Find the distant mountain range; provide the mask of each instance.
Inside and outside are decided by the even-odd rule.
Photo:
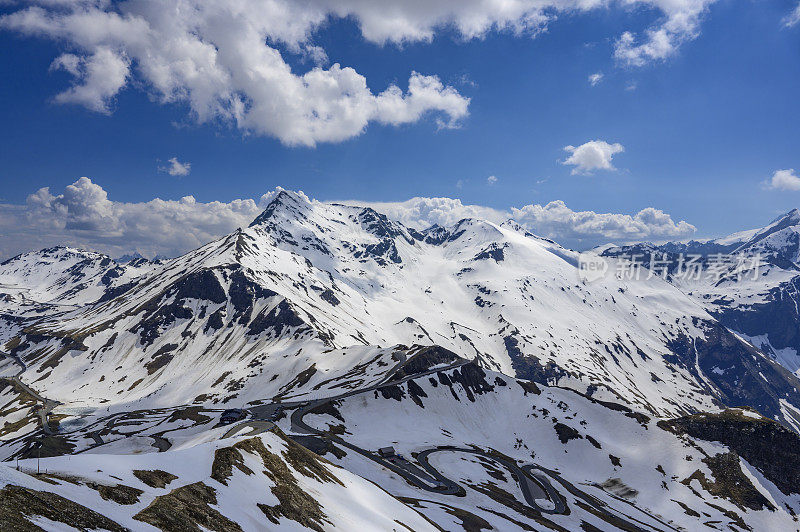
[[[800,368],[800,315],[798,303],[800,299],[800,211],[794,209],[762,228],[739,232],[727,237],[706,242],[670,243],[661,245],[643,244],[619,247],[607,246],[598,251],[604,257],[628,257],[638,254],[647,268],[652,256],[665,259],[669,265],[671,282],[693,297],[724,325],[796,374]],[[718,253],[730,254],[749,264],[761,263],[756,278],[751,275],[741,275],[733,264],[712,278],[704,276],[696,281],[689,281],[676,275],[682,255],[698,254],[702,256],[701,262],[708,268],[708,260]]]

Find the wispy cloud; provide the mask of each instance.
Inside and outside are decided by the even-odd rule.
[[[163,166],[159,166],[159,171],[167,173],[172,176],[180,177],[189,175],[191,168],[191,162],[180,162],[177,157],[173,157],[168,160],[169,165]]]
[[[792,27],[800,23],[800,1],[797,5],[793,11],[783,18],[782,22],[785,27]]]

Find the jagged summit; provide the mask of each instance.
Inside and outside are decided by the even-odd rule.
[[[288,249],[315,250],[329,258],[336,250],[344,250],[361,258],[374,254],[390,257],[389,262],[402,263],[402,247],[423,244],[439,246],[457,241],[488,244],[507,240],[514,233],[546,244],[557,245],[554,241],[537,236],[515,221],[510,219],[499,225],[479,218],[464,218],[446,227],[435,223],[427,228],[419,229],[407,226],[370,206],[347,203],[325,203],[313,200],[301,192],[293,192],[278,188],[264,210],[248,227],[269,235],[274,239],[274,245]],[[314,257],[307,257],[314,263]]]
[[[757,231],[755,235],[749,240],[741,245],[736,251],[742,251],[749,248],[753,248],[763,241],[766,245],[766,248],[773,250],[778,246],[795,243],[799,229],[800,221],[800,211],[793,209],[791,211],[776,219],[767,226]],[[786,242],[794,236],[795,242]]]
[[[278,187],[263,212],[253,220],[249,226],[252,227],[272,223],[272,219],[276,213],[280,213],[286,216],[302,216],[304,211],[310,206],[310,201],[307,196],[301,192],[295,192],[286,190]]]
[[[758,369],[744,363],[751,356],[740,341],[721,336],[718,324],[697,300],[659,278],[634,283],[611,276],[589,284],[579,282],[577,253],[531,234],[515,223],[498,224],[475,218],[462,219],[448,227],[433,226],[418,232],[370,207],[322,203],[282,189],[273,193],[263,213],[249,226],[163,264],[119,265],[109,260],[108,268],[91,268],[78,277],[74,268],[55,268],[47,280],[27,278],[19,272],[33,272],[35,261],[13,273],[8,265],[0,271],[0,278],[17,287],[11,306],[25,301],[52,305],[38,314],[35,330],[22,321],[0,330],[4,342],[18,337],[16,351],[32,365],[57,366],[62,358],[84,373],[82,393],[118,400],[189,401],[202,394],[219,400],[234,390],[244,398],[264,391],[260,366],[269,363],[282,371],[268,387],[277,394],[298,373],[328,362],[328,350],[420,344],[439,345],[494,370],[542,382],[559,383],[608,400],[617,398],[650,412],[673,413],[706,408],[721,401],[738,401],[780,418],[784,408],[776,396],[800,403],[800,395],[766,358]],[[732,342],[740,347],[726,361],[723,374],[683,349],[685,339],[704,339],[707,343]],[[768,394],[745,392],[731,384],[755,374],[776,374]],[[179,374],[195,380],[192,398],[172,379]],[[58,370],[44,376],[48,386],[64,386]],[[60,338],[74,338],[79,343],[62,346]],[[56,299],[74,306],[55,307]],[[42,287],[40,292],[24,289],[33,285]],[[220,371],[231,373],[217,383]],[[125,374],[136,384],[118,380]]]

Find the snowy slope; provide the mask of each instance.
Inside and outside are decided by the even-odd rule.
[[[11,354],[0,362],[0,460],[35,456],[41,440],[46,457],[46,468],[59,474],[50,485],[3,467],[0,477],[8,501],[37,497],[52,504],[53,493],[113,520],[97,527],[170,528],[169,514],[206,529],[327,529],[564,530],[693,530],[703,523],[717,529],[793,530],[800,505],[800,491],[749,449],[766,447],[795,472],[797,436],[760,413],[800,432],[800,380],[764,353],[758,337],[731,325],[722,309],[765,303],[762,288],[794,281],[791,271],[772,260],[765,276],[741,282],[729,274],[713,285],[658,278],[627,281],[611,275],[589,283],[578,276],[579,255],[510,222],[499,225],[472,218],[418,232],[367,208],[323,203],[281,190],[253,224],[170,261],[117,263],[101,255],[62,248],[23,255],[0,265],[5,305],[0,312],[0,347]],[[276,420],[282,430],[345,469],[306,457],[297,464],[297,446],[276,432],[232,438],[217,422],[222,409],[248,407],[254,415],[278,406],[287,410]],[[418,489],[368,452],[390,444],[413,461],[420,450],[430,453],[430,465],[460,486],[462,496]],[[547,477],[569,511],[560,511],[554,499],[537,498],[544,512],[532,509],[515,473],[491,455]],[[769,229],[753,231],[726,246],[774,244],[796,225],[778,220]],[[297,429],[294,417],[316,399],[343,396],[304,417],[309,426],[328,431],[325,441]],[[58,530],[57,514],[0,508],[0,513]],[[179,479],[160,489],[145,484],[133,471],[165,470]],[[50,405],[48,433],[38,425],[42,404]],[[444,371],[440,367],[465,358],[475,362]],[[272,426],[262,420],[242,422],[259,430]],[[295,498],[275,509],[286,489]],[[782,308],[775,311],[790,321],[797,314]],[[721,411],[724,406],[750,406],[752,410]],[[425,369],[429,375],[394,384]],[[712,431],[722,423],[725,444]],[[699,411],[714,412],[708,417],[686,416]],[[475,451],[439,449],[444,444]],[[71,506],[89,520],[95,515]],[[621,251],[606,245],[604,255]]]
[[[165,454],[133,455],[82,455],[43,459],[40,467],[48,473],[37,477],[27,473],[36,471],[35,460],[21,460],[22,473],[0,464],[0,529],[20,529],[28,522],[48,530],[83,529],[130,530],[235,530],[252,531],[275,530],[436,530],[433,526],[416,511],[369,482],[320,458],[278,434],[267,433],[249,439],[206,441]]]
[[[224,438],[230,428],[216,425],[216,413],[202,409],[132,412],[117,421],[112,432],[101,432],[107,443],[87,449],[81,442],[69,456],[41,459],[48,475],[39,481],[0,465],[0,489],[9,484],[61,496],[135,530],[146,529],[143,521],[171,531],[168,515],[215,530],[209,523],[235,523],[243,529],[406,530],[398,521],[415,530],[426,530],[430,521],[445,530],[474,530],[477,523],[485,530],[694,530],[706,523],[719,530],[796,530],[795,514],[800,508],[800,485],[794,475],[799,459],[800,437],[748,409],[660,422],[616,404],[599,402],[569,390],[521,381],[469,364],[341,399],[305,415],[305,422],[339,436],[313,441],[297,432],[289,414],[278,421],[281,431]],[[410,467],[421,468],[420,453],[429,451],[428,464],[462,488],[460,495],[421,489],[378,461],[376,450],[391,445]],[[505,459],[547,480],[566,510],[552,514],[536,512],[528,505],[518,481],[504,465],[490,457]],[[282,432],[319,452],[336,466],[317,459],[282,437]],[[35,459],[20,460],[24,471],[35,471]],[[541,493],[536,499],[544,509],[556,506]],[[280,499],[283,505],[278,523],[270,519]],[[14,500],[0,497],[0,517],[6,508]],[[777,468],[769,466],[776,451],[783,458]],[[169,443],[160,453],[153,444],[159,438]],[[78,431],[84,437],[97,427],[86,425]],[[40,506],[30,505],[29,519],[35,519]],[[159,487],[146,483],[166,478],[168,484]],[[714,439],[721,426],[726,443]],[[298,487],[287,486],[288,472]],[[481,455],[452,449],[476,450]],[[317,511],[308,497],[320,504]],[[78,433],[69,437],[79,443]]]
[[[403,226],[368,208],[318,203],[300,194],[281,191],[251,226],[154,268],[99,301],[35,322],[5,346],[27,363],[28,382],[63,403],[94,407],[134,404],[139,408],[197,402],[250,401],[312,390],[323,371],[342,379],[356,366],[369,373],[365,366],[385,367],[393,345],[439,345],[507,374],[571,387],[601,398],[626,402],[652,414],[673,415],[723,404],[749,405],[780,419],[779,398],[800,406],[795,380],[737,338],[727,335],[697,301],[666,281],[628,282],[611,277],[589,284],[578,280],[576,254],[510,223],[500,226],[474,218],[420,232]],[[720,379],[709,371],[723,362],[730,378]],[[747,382],[747,386],[732,385],[733,380]]]
[[[141,259],[119,264],[103,254],[61,246],[19,255],[0,263],[0,344],[12,338],[25,326],[46,316],[54,318],[62,313],[84,306],[104,297],[109,297],[129,284],[135,279],[154,268],[157,263]]]
[[[639,253],[647,264],[651,253],[658,257],[665,256],[670,264],[670,279],[677,287],[694,298],[722,323],[795,374],[800,370],[800,229],[800,211],[794,209],[762,228],[737,233],[728,237],[711,241],[724,247],[709,248],[706,252],[699,248],[677,244],[653,245],[649,244],[621,247],[608,247],[602,250],[603,256],[612,257]],[[715,259],[714,253],[730,253],[747,267],[758,264],[757,271],[737,272],[735,264],[722,268],[718,275],[687,280],[675,275],[680,253],[700,253],[704,255],[700,262],[708,269]]]
[[[153,268],[157,264],[146,260],[137,260],[119,264],[103,254],[66,247],[56,247],[36,252],[26,253],[7,260],[0,265],[0,290],[8,290],[11,294],[19,296],[20,300],[26,302],[47,303],[64,306],[76,306],[93,302],[102,297],[109,289],[131,281]]]
[[[800,263],[800,212],[797,208],[793,210],[775,220],[765,227],[759,230],[749,239],[736,248],[735,252],[760,253],[769,261],[777,263],[782,261],[782,266],[787,267],[792,263]]]
[[[403,500],[425,500],[421,507],[445,529],[457,529],[441,509],[454,506],[490,524],[496,530],[526,530],[525,525],[543,529],[585,530],[584,521],[602,530],[626,529],[624,523],[644,526],[646,530],[697,530],[701,521],[715,524],[711,529],[796,530],[795,514],[800,508],[800,495],[784,486],[785,494],[756,467],[719,442],[675,434],[664,425],[615,405],[598,403],[564,389],[522,383],[493,372],[460,380],[454,371],[396,387],[335,402],[325,413],[306,415],[307,422],[318,429],[331,428],[347,442],[369,450],[391,445],[410,462],[424,449],[447,446],[483,449],[521,464],[534,464],[557,474],[549,476],[570,509],[569,515],[536,516],[525,509],[517,483],[503,468],[467,453],[445,450],[430,457],[431,464],[466,488],[465,498],[422,492],[343,446],[344,455],[325,454],[329,459],[375,482]],[[730,411],[725,414],[734,424],[753,427],[770,423],[751,411]],[[593,511],[584,497],[599,499],[606,512]],[[767,471],[767,475],[783,486],[784,478]],[[789,441],[800,442],[793,433],[786,431]],[[729,489],[733,480],[740,483],[736,489]]]

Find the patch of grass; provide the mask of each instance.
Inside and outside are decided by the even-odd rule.
[[[201,413],[204,409],[200,406],[192,406],[176,410],[171,414],[167,422],[170,423],[182,420],[190,420],[199,424],[203,424],[212,421],[212,418]]]
[[[121,505],[131,505],[139,502],[139,497],[145,491],[121,484],[118,484],[113,486],[94,483],[88,483],[87,486],[97,491],[104,500],[110,500]]]
[[[175,532],[198,532],[202,530],[209,530],[217,532],[241,532],[241,527],[223,515],[211,506],[217,504],[216,491],[202,482],[197,482],[173,490],[168,494],[156,497],[148,507],[133,516],[134,519],[147,523],[164,531]]]
[[[742,471],[738,455],[733,452],[723,454],[718,454],[712,457],[703,458],[703,462],[711,469],[714,480],[709,480],[702,471],[697,470],[681,482],[685,485],[690,486],[692,480],[697,480],[706,492],[728,499],[742,509],[747,508],[754,510],[760,510],[764,508],[775,510],[774,506],[756,489]]]
[[[216,450],[212,467],[211,478],[226,486],[228,479],[232,476],[234,467],[238,469],[247,475],[253,475],[254,473],[251,469],[244,465],[244,460],[242,455],[235,447],[221,448]]]
[[[270,490],[278,498],[279,504],[272,506],[259,503],[258,507],[271,522],[278,524],[281,516],[294,521],[305,527],[318,532],[323,532],[323,524],[328,522],[319,502],[302,489],[286,463],[290,463],[297,472],[321,481],[334,481],[344,485],[322,465],[320,458],[294,442],[287,440],[287,449],[283,454],[286,462],[277,455],[268,451],[259,438],[252,438],[237,443],[235,447],[240,450],[260,456],[268,477],[276,484]]]
[[[165,471],[156,469],[158,470],[134,470],[132,471],[135,477],[148,486],[155,488],[164,488],[174,480],[178,479],[180,477]]]

